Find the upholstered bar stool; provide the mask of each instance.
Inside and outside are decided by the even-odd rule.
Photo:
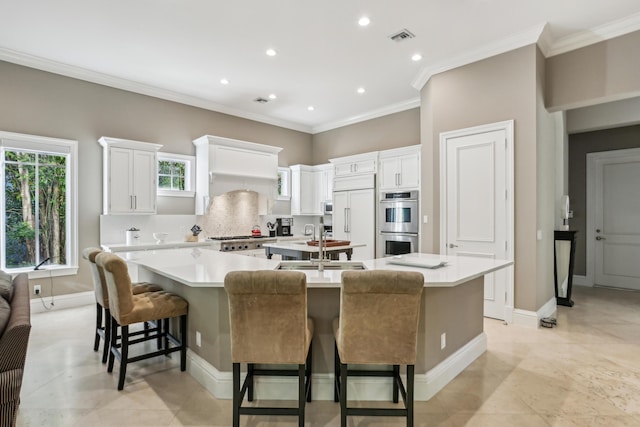
[[[163,291],[145,293],[136,295],[132,293],[131,283],[126,262],[116,255],[104,252],[96,256],[95,260],[98,267],[103,268],[108,290],[111,317],[112,315],[110,350],[108,365],[108,372],[112,372],[115,358],[120,361],[120,366],[118,390],[123,390],[128,364],[134,362],[162,355],[169,355],[174,352],[180,352],[180,365],[181,371],[186,371],[186,350],[188,302],[179,296]],[[129,345],[154,339],[164,339],[164,344],[163,348],[133,357],[129,357]],[[129,326],[136,323],[147,322],[157,320],[157,327],[146,331],[130,333]],[[172,335],[168,321],[172,318],[179,318],[179,339]],[[120,325],[120,338],[116,333]],[[141,334],[145,335],[139,338],[133,338]]]
[[[421,297],[424,286],[423,274],[416,272],[408,272],[377,270],[375,271],[343,272],[340,309],[340,317],[332,322],[335,339],[335,384],[334,401],[340,402],[342,427],[346,426],[348,415],[365,416],[402,416],[407,418],[407,426],[413,426],[414,386],[414,371],[417,349],[417,335],[420,311]],[[398,404],[398,391],[402,396],[405,408],[381,408],[347,407],[347,380],[349,376],[392,377],[393,402]],[[392,369],[355,370],[347,368],[349,364],[366,365],[390,365]],[[406,390],[400,375],[400,365],[406,365]]]
[[[102,359],[102,363],[106,363],[108,358],[111,327],[111,316],[109,308],[109,301],[107,287],[102,269],[97,266],[95,262],[96,256],[104,251],[95,247],[90,247],[83,250],[82,255],[84,259],[88,260],[91,268],[96,302],[96,329],[94,341],[94,351],[98,351],[101,337],[104,341]],[[131,292],[135,295],[147,292],[153,292],[162,290],[161,286],[147,283],[133,283]],[[147,329],[146,323],[144,328]]]
[[[290,271],[270,271],[240,271],[227,273],[224,284],[229,300],[231,339],[231,357],[233,365],[233,426],[238,427],[240,423],[240,415],[291,415],[298,416],[299,426],[304,426],[305,414],[305,400],[311,402],[311,384],[312,340],[314,329],[313,319],[307,317],[307,300],[306,277],[305,273]],[[298,406],[294,408],[270,407],[243,407],[242,403],[247,392],[248,401],[252,401],[254,396],[254,376],[298,376]],[[284,365],[289,364],[297,365],[296,369],[269,368],[257,369],[255,364],[268,365],[275,364]],[[242,362],[247,364],[247,373],[243,383],[240,379],[240,370]]]

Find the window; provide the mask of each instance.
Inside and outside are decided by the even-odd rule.
[[[36,136],[0,132],[0,176],[3,183],[0,200],[0,219],[2,225],[0,231],[0,268],[10,272],[33,271],[34,267],[42,263],[50,265],[51,275],[77,274],[77,193],[76,189],[77,163],[77,142]]]
[[[194,166],[195,159],[193,156],[165,153],[158,153],[158,196],[167,196],[190,197],[194,195],[193,182],[194,184]]]
[[[278,180],[277,185],[278,195],[277,200],[291,200],[291,195],[290,176],[291,172],[290,168],[280,167],[278,169]]]

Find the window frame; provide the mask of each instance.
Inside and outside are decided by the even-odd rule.
[[[0,257],[0,268],[13,275],[27,272],[30,279],[57,276],[77,275],[78,268],[78,141],[40,136],[0,131],[0,180],[3,184],[5,180],[4,155],[4,149],[17,150],[24,150],[68,155],[67,172],[67,204],[66,208],[68,219],[66,226],[67,240],[66,244],[67,254],[67,264],[41,267],[41,270],[34,271],[32,267],[24,268],[6,269],[4,257]],[[3,190],[0,197],[0,222],[5,225],[5,194]],[[4,230],[0,234],[0,248],[4,248],[6,243]]]
[[[195,197],[195,156],[186,155],[162,152],[158,152],[157,157],[158,167],[156,177],[156,184],[158,181],[160,172],[159,161],[166,161],[181,162],[185,163],[185,190],[175,190],[161,189],[157,184],[157,196],[168,197]]]
[[[283,179],[283,184],[281,188],[283,189],[283,194],[277,194],[277,200],[282,200],[286,201],[291,199],[291,169],[288,167],[278,167],[278,176],[282,175]]]

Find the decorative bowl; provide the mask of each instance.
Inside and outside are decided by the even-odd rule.
[[[153,238],[156,239],[156,243],[161,244],[159,243],[164,243],[168,235],[168,233],[164,232],[155,232],[157,233],[153,233]]]

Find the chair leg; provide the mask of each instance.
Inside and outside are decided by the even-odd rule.
[[[247,396],[247,400],[252,403],[254,396],[254,371],[255,365],[252,363],[248,363],[247,366],[247,377],[248,381]]]
[[[157,347],[158,349],[162,349],[162,344],[163,346],[162,339],[162,331],[163,333],[162,326],[162,321],[160,320],[156,320],[155,323],[157,331]]]
[[[186,365],[187,341],[187,315],[180,316],[180,341],[181,345],[180,356],[180,361],[181,371],[186,371]]]
[[[96,301],[96,326],[94,342],[94,351],[98,352],[100,340],[100,335],[99,331],[103,328],[102,324],[103,310],[102,306],[98,303]],[[105,339],[105,348],[107,345],[107,343]]]
[[[110,374],[113,370],[115,356],[114,351],[117,351],[117,331],[118,323],[112,317],[111,322],[111,329],[109,349],[108,368],[107,370]]]
[[[120,369],[118,386],[118,390],[122,390],[124,386],[125,379],[128,359],[129,331],[129,326],[124,324],[121,328],[121,352]]]
[[[240,421],[239,419],[240,415],[240,406],[242,402],[240,400],[240,390],[241,386],[240,379],[240,363],[233,363],[233,427],[240,427]]]
[[[407,398],[405,403],[407,411],[407,427],[414,427],[414,365],[407,365],[407,381],[406,388]]]
[[[335,351],[334,352],[334,402],[339,402],[339,395],[340,385],[339,381],[340,377],[340,367],[339,356],[337,346],[337,342],[334,347]]]
[[[347,364],[340,363],[340,413],[341,427],[347,427]]]
[[[306,364],[298,364],[298,391],[299,395],[298,404],[298,409],[299,427],[304,427],[305,417],[305,404],[306,400],[305,391]]]
[[[164,349],[167,350],[169,349],[169,340],[168,335],[170,332],[170,327],[169,318],[167,318],[158,321],[163,323],[162,328],[162,336],[164,339]],[[170,353],[169,355],[167,352],[166,357],[170,357]]]
[[[104,345],[102,359],[103,364],[107,362],[108,356],[110,352],[111,342],[111,327],[112,321],[109,308],[104,310],[105,318],[105,324],[104,328],[105,334]]]
[[[399,382],[400,380],[399,365],[393,365],[393,403],[398,403],[399,399]]]
[[[309,346],[305,368],[306,388],[305,386],[306,396],[306,401],[311,403],[312,399],[312,366],[313,342],[311,342]]]

